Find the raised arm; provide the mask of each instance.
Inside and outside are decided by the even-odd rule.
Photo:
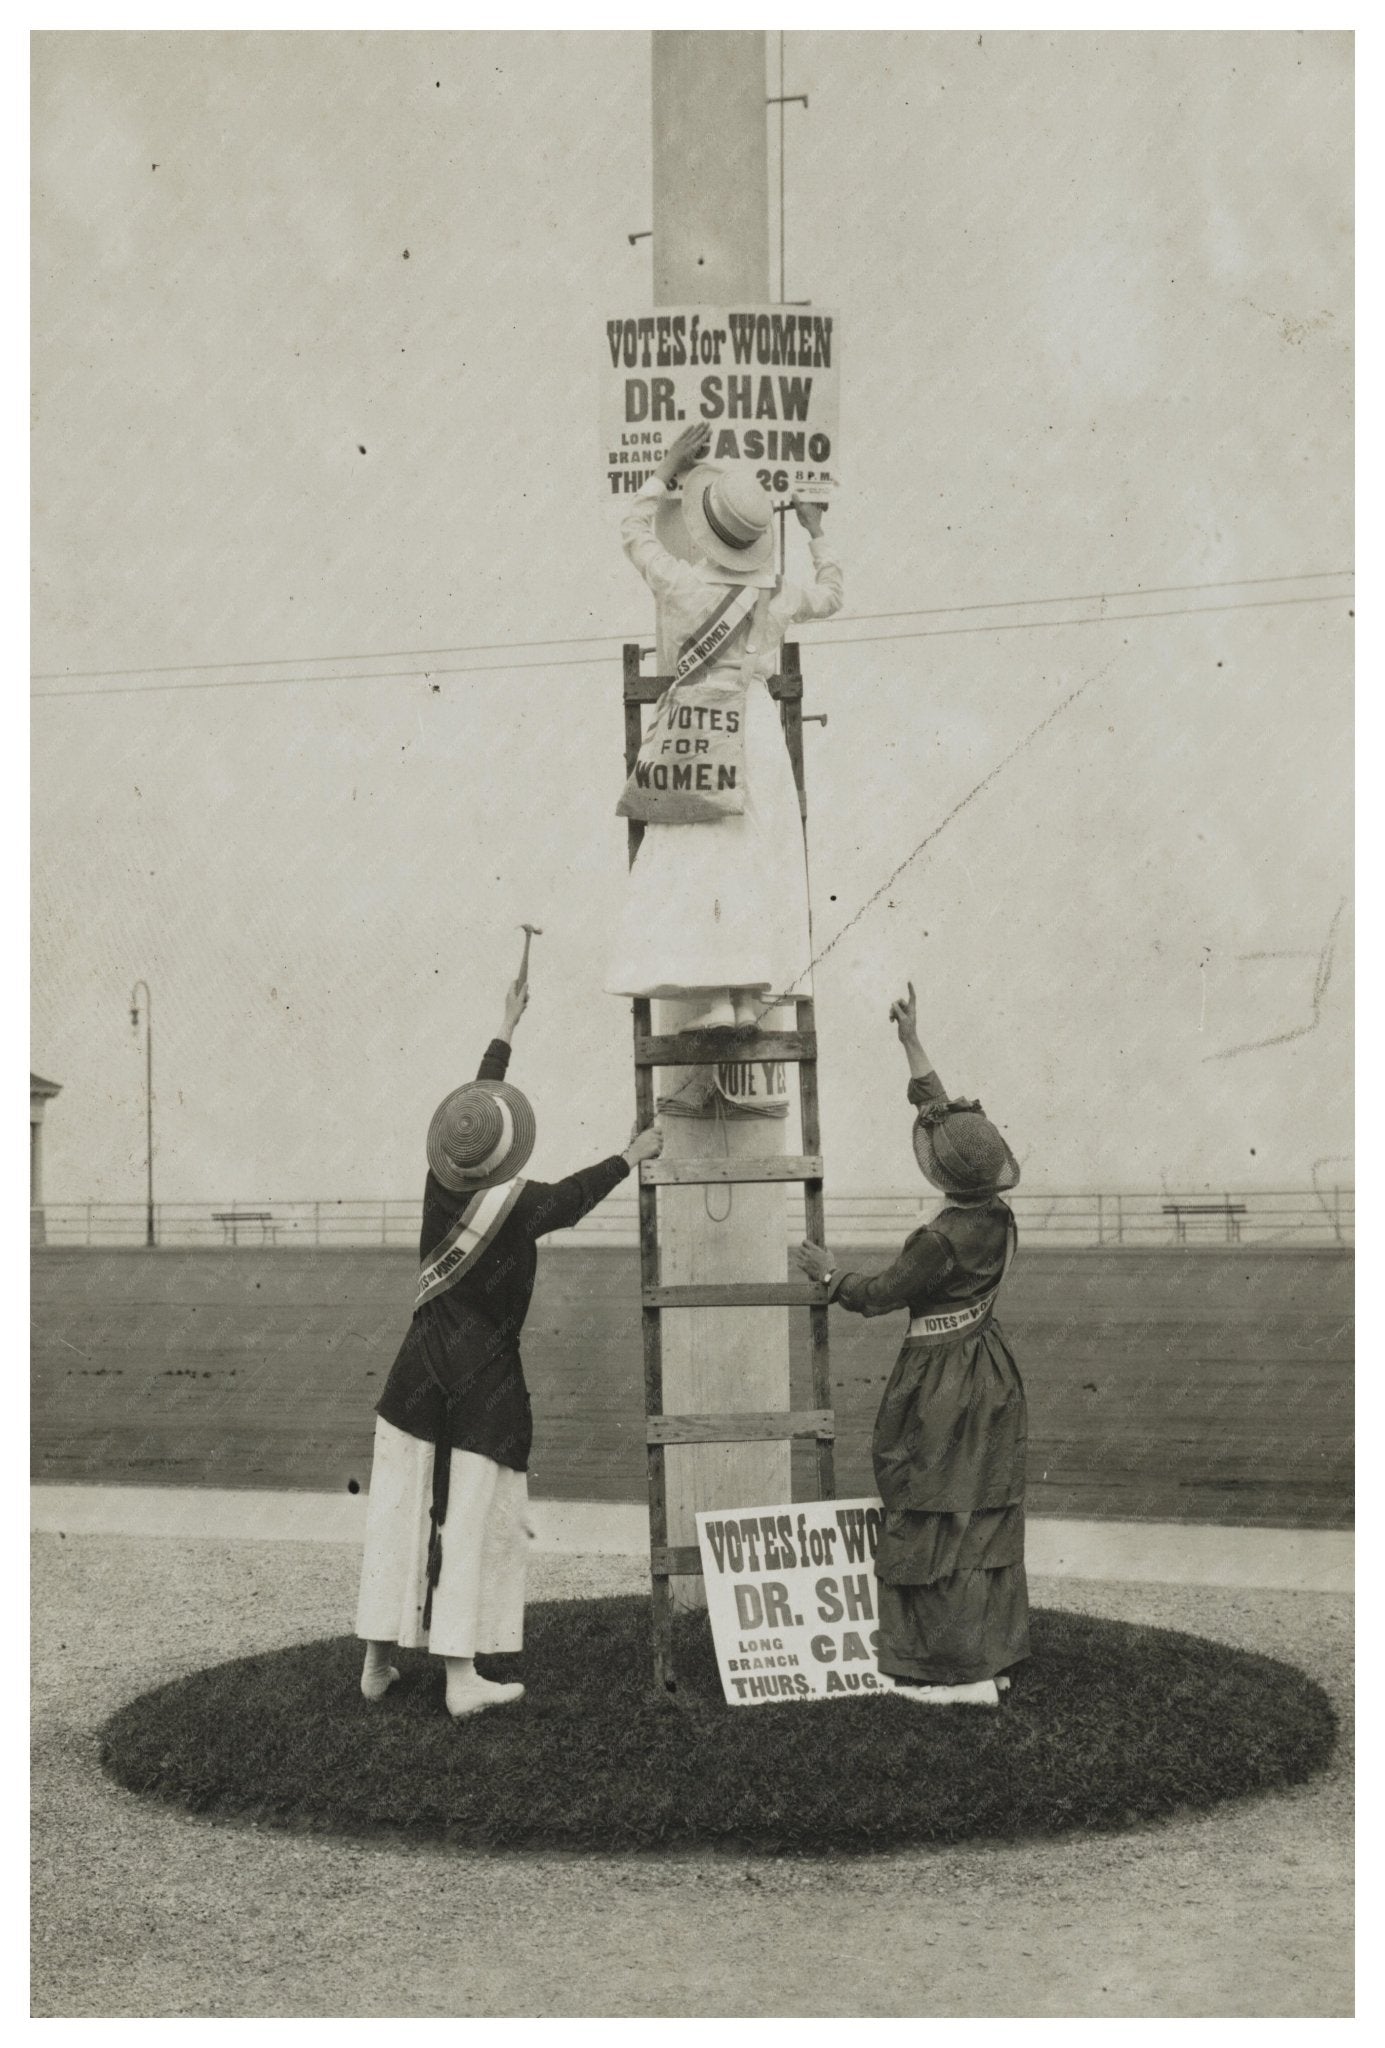
[[[875,1276],[841,1270],[832,1254],[824,1247],[807,1240],[790,1252],[793,1263],[813,1280],[829,1285],[829,1298],[853,1312],[869,1316],[883,1314],[923,1300],[948,1276],[954,1257],[946,1237],[927,1227],[913,1234],[894,1263]],[[946,1092],[917,1034],[917,995],[910,981],[907,998],[895,999],[889,1011],[910,1067],[909,1101],[918,1108],[933,1100],[946,1100]]]
[[[843,601],[843,576],[834,551],[822,531],[824,506],[794,497],[793,506],[798,522],[809,533],[809,549],[816,573],[812,587],[795,587],[793,617],[794,623],[830,618],[840,609]]]
[[[919,1108],[931,1101],[947,1101],[946,1090],[920,1042],[917,1026],[917,1000],[913,983],[908,982],[908,999],[898,999],[891,1004],[889,1013],[907,1057],[911,1077],[907,1092],[910,1103]]]
[[[501,1033],[491,1040],[482,1059],[476,1078],[480,1080],[504,1080],[511,1053],[511,1039],[529,1003],[529,990],[527,977],[522,981],[518,978],[506,990]]]
[[[692,566],[667,550],[655,535],[654,522],[657,505],[677,479],[697,462],[707,443],[711,428],[702,423],[687,428],[677,437],[639,493],[621,523],[622,544],[628,558],[657,597],[666,598],[681,593],[697,599],[706,587]]]
[[[476,1075],[477,1080],[503,1080],[507,1072],[511,1051],[508,1039],[494,1038],[489,1043],[483,1056]]]

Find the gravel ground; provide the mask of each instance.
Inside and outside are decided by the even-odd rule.
[[[107,1712],[134,1693],[208,1663],[350,1628],[358,1560],[352,1548],[324,1545],[46,1536],[34,1538],[34,2012],[38,2016],[1197,2016],[1338,2016],[1351,2013],[1350,1603],[1330,1596],[1034,1580],[1035,1602],[1191,1630],[1298,1663],[1325,1683],[1343,1720],[1343,1739],[1329,1772],[1307,1787],[1118,1836],[921,1850],[819,1863],[708,1854],[634,1858],[584,1854],[489,1855],[384,1841],[360,1843],[193,1819],[121,1792],[99,1771],[97,1729]],[[637,1561],[543,1558],[532,1569],[533,1599],[640,1589]]]

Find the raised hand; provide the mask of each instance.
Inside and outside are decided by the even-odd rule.
[[[908,982],[908,999],[897,999],[890,1005],[889,1018],[896,1026],[900,1041],[907,1046],[918,1039],[917,1020],[917,1001],[913,983]]]
[[[509,986],[506,992],[502,1036],[507,1044],[511,1040],[515,1029],[529,1003],[529,986],[526,978],[522,981],[518,979]]]
[[[814,538],[820,537],[822,528],[822,522],[826,507],[822,503],[806,501],[796,494],[790,499],[798,523]]]
[[[705,457],[710,446],[711,426],[706,422],[696,422],[682,429],[675,438],[657,466],[657,473],[667,482],[671,483],[692,468]]]

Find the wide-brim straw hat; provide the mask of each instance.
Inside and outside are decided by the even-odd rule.
[[[751,471],[704,462],[685,475],[681,490],[685,526],[694,544],[713,564],[747,576],[770,568],[774,557],[773,506],[770,498]]]
[[[1003,1135],[984,1114],[979,1102],[961,1101],[927,1106],[917,1118],[912,1135],[916,1159],[926,1178],[943,1192],[964,1195],[1006,1192],[1020,1180],[1020,1167]]]
[[[471,1082],[452,1091],[437,1108],[430,1122],[426,1144],[428,1163],[438,1181],[453,1193],[478,1192],[514,1178],[529,1160],[536,1139],[535,1115],[526,1096],[505,1082],[487,1080]]]

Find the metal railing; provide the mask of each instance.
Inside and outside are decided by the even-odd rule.
[[[1010,1198],[1023,1240],[1052,1246],[1198,1249],[1221,1247],[1347,1248],[1354,1243],[1354,1189],[1348,1185],[1328,1188],[1254,1192],[1058,1193],[1019,1190]],[[421,1210],[417,1197],[365,1199],[266,1199],[156,1204],[155,1240],[160,1247],[244,1250],[332,1247],[389,1247],[417,1250]],[[827,1196],[826,1207],[828,1242],[875,1249],[895,1246],[935,1210],[938,1200],[915,1191]],[[43,1239],[49,1247],[118,1247],[144,1244],[147,1213],[143,1202],[117,1203],[48,1203],[43,1210]],[[624,1248],[637,1244],[636,1196],[627,1183],[573,1230],[554,1233],[548,1244]],[[801,1237],[802,1221],[791,1191],[785,1191],[785,1242]]]

